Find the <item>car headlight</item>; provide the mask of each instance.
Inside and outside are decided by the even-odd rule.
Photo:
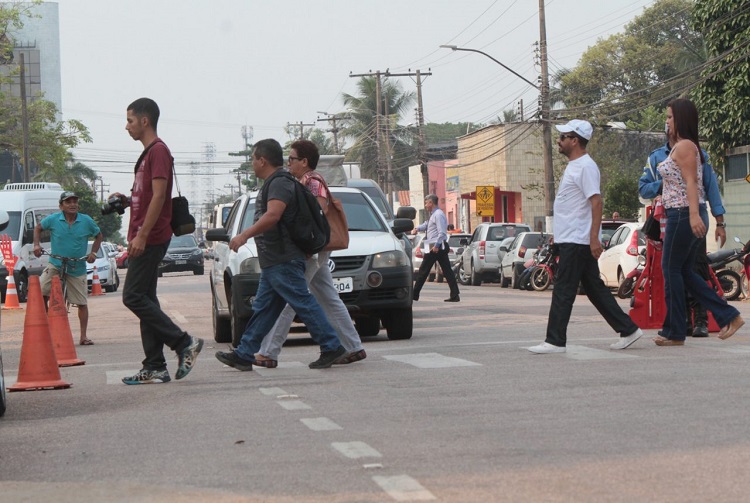
[[[100,267],[97,266],[97,271],[108,271],[109,269],[109,265],[104,265]]]
[[[194,251],[193,250],[192,255],[202,255],[203,253],[203,251],[199,249]]]
[[[408,266],[409,264],[408,258],[406,254],[403,250],[396,250],[392,251],[384,252],[373,255],[372,268],[383,268],[404,266]]]
[[[240,265],[240,273],[243,274],[251,273],[260,274],[261,270],[259,262],[259,259],[255,257],[251,257],[242,261]]]
[[[166,253],[164,257],[164,259],[172,259],[171,255],[168,253]]]

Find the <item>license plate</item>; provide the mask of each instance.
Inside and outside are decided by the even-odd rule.
[[[187,261],[185,260],[176,260],[175,263],[177,265],[183,265],[187,263]]]
[[[333,278],[333,284],[336,289],[339,293],[347,293],[353,291],[353,281],[351,277],[345,277],[343,278]]]

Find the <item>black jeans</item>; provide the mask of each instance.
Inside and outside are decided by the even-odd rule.
[[[123,289],[123,304],[139,318],[142,343],[146,357],[142,362],[144,370],[165,370],[167,366],[163,351],[165,345],[178,352],[186,348],[190,343],[190,337],[175,324],[170,317],[161,310],[156,294],[158,275],[158,266],[165,254],[169,244],[169,242],[160,245],[147,245],[143,254],[136,257],[129,257],[128,273]]]
[[[450,297],[455,299],[459,294],[458,285],[448,257],[448,248],[444,243],[443,248],[436,253],[431,252],[424,255],[423,261],[419,269],[415,283],[413,293],[417,298],[428,276],[430,271],[436,262],[439,263],[450,289]]]
[[[570,243],[559,243],[560,258],[558,264],[558,270],[555,279],[546,335],[546,343],[565,348],[567,340],[567,328],[576,296],[579,283],[582,283],[588,298],[610,326],[623,337],[630,335],[635,332],[638,328],[628,315],[622,311],[610,291],[604,284],[600,277],[598,262],[591,253],[590,246]]]

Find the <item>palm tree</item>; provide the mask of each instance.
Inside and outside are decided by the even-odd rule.
[[[391,159],[395,188],[407,186],[408,174],[405,168],[417,162],[416,153],[414,146],[414,135],[408,127],[399,127],[398,123],[405,113],[413,106],[415,99],[415,92],[403,92],[400,83],[384,78],[381,85],[381,142],[377,144],[377,103],[376,94],[377,82],[376,77],[361,77],[357,84],[359,95],[355,96],[346,93],[342,93],[342,100],[348,111],[348,117],[344,120],[341,136],[351,142],[346,154],[348,161],[360,161],[363,176],[378,180],[383,184],[385,172],[385,161],[378,162],[379,157],[384,160],[387,154]],[[390,152],[386,152],[386,144],[384,134],[387,129]]]
[[[40,181],[55,182],[59,183],[68,190],[79,191],[83,189],[90,190],[93,182],[97,177],[97,173],[93,170],[84,164],[75,160],[74,156],[69,151],[63,163],[46,163],[39,167],[38,172],[32,177],[36,181]]]

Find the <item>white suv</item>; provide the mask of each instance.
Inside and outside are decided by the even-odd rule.
[[[458,279],[461,284],[479,286],[484,281],[498,281],[500,264],[497,253],[500,242],[509,237],[518,235],[519,233],[532,230],[528,225],[511,223],[481,223],[475,229],[470,239],[465,244],[460,266],[458,272]]]

